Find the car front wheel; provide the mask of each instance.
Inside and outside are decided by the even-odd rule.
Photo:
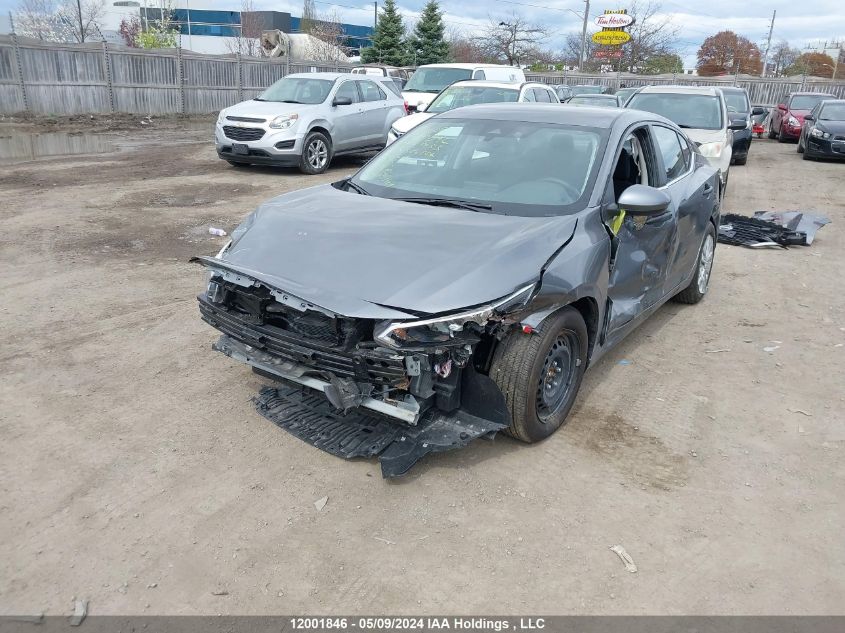
[[[676,295],[673,300],[680,303],[689,304],[696,304],[704,297],[708,289],[714,259],[716,242],[716,230],[712,223],[708,222],[708,227],[696,261],[694,274],[689,286]]]
[[[564,423],[575,401],[586,366],[588,350],[588,332],[583,318],[576,308],[566,307],[548,318],[530,334],[515,330],[501,342],[495,351],[490,374],[505,396],[512,420],[507,433],[523,442],[532,443],[548,437]]]
[[[802,134],[799,138],[797,146],[797,153],[802,154],[805,152],[805,147],[803,141],[803,132]]]
[[[303,145],[303,150],[300,160],[300,169],[303,173],[312,175],[325,172],[328,167],[331,157],[331,143],[327,136],[321,132],[316,131],[312,131],[305,138]]]

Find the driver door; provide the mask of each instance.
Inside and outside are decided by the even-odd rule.
[[[629,132],[618,152],[614,170],[606,191],[603,218],[611,236],[611,267],[608,285],[607,334],[611,335],[630,323],[647,310],[661,301],[669,290],[670,276],[678,244],[678,219],[675,201],[663,214],[649,217],[628,215],[617,203],[619,197],[626,188],[634,184],[662,187],[665,181],[661,156],[649,126],[642,126]]]

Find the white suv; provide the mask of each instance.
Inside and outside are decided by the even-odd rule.
[[[560,103],[553,86],[533,82],[519,83],[469,80],[453,83],[438,94],[429,106],[421,105],[417,107],[418,112],[397,120],[391,128],[388,137],[388,145],[424,121],[439,113],[448,111],[460,107],[488,103],[527,102]]]
[[[629,98],[625,105],[626,108],[642,110],[662,115],[681,127],[689,139],[697,145],[700,152],[712,166],[720,171],[721,192],[723,196],[727,184],[732,154],[733,130],[745,129],[746,125],[745,116],[731,120],[721,89],[710,87],[671,86],[648,86],[640,89]]]
[[[233,165],[260,164],[298,166],[304,173],[315,174],[326,170],[334,156],[384,148],[389,129],[396,120],[406,114],[403,99],[375,78],[344,73],[303,73],[289,75],[275,83],[254,99],[242,102],[221,111],[215,127],[215,143],[218,156]]]

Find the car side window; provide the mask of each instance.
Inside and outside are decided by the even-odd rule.
[[[486,79],[486,75],[484,71],[482,70],[476,70],[473,75],[473,79],[480,80],[484,80]]]
[[[523,93],[523,98],[522,100],[526,102],[535,102],[536,100],[533,89],[526,89]]]
[[[534,88],[533,91],[537,102],[542,102],[549,103],[550,99],[548,93],[545,89],[538,88]]]
[[[336,93],[335,97],[346,97],[350,98],[353,104],[360,101],[358,91],[356,84],[360,82],[354,81],[346,81],[341,84]]]
[[[653,136],[659,152],[662,157],[665,173],[667,183],[672,182],[686,172],[686,162],[681,144],[681,140],[675,131],[665,127],[659,126],[652,126]]]
[[[371,81],[359,81],[359,86],[364,102],[371,102],[385,100],[387,96],[376,84]]]

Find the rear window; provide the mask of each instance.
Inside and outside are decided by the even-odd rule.
[[[827,99],[831,99],[831,96],[821,95],[796,95],[791,100],[789,105],[790,109],[801,110],[811,110],[820,102]]]
[[[747,97],[745,93],[735,93],[732,92],[724,94],[726,104],[729,110],[739,113],[746,113],[750,112],[750,105]]]
[[[714,130],[722,129],[722,102],[718,97],[698,94],[670,93],[639,93],[632,96],[625,107],[651,112],[665,117],[683,128]]]

